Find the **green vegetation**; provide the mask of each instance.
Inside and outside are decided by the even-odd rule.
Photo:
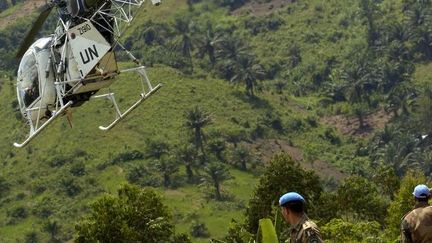
[[[432,79],[430,72],[432,53],[431,2],[407,0],[357,1],[297,1],[280,6],[274,1],[259,1],[266,10],[247,11],[253,1],[209,0],[167,1],[156,9],[147,4],[126,33],[124,43],[148,68],[150,79],[164,84],[163,88],[108,134],[97,131],[97,127],[111,120],[114,114],[108,101],[90,101],[73,112],[73,130],[64,119],[57,121],[24,150],[12,149],[11,142],[23,139],[27,129],[16,109],[14,75],[18,62],[14,57],[18,45],[31,24],[32,16],[23,17],[0,31],[0,129],[4,131],[0,144],[1,169],[0,180],[0,241],[52,242],[97,237],[93,230],[106,230],[101,236],[120,229],[123,239],[139,239],[137,235],[149,232],[146,228],[135,232],[125,219],[133,218],[127,206],[119,213],[113,205],[126,205],[127,197],[120,193],[119,185],[125,182],[144,188],[126,187],[135,193],[143,193],[157,199],[164,219],[155,223],[165,227],[164,239],[174,240],[173,232],[192,236],[192,242],[208,242],[210,237],[226,242],[240,242],[245,239],[256,239],[260,219],[267,218],[274,222],[279,241],[287,239],[288,231],[278,212],[277,201],[281,194],[294,190],[303,194],[308,202],[309,214],[318,224],[329,242],[387,242],[397,240],[399,219],[412,207],[411,191],[415,184],[429,181],[432,171],[431,135]],[[134,101],[135,75],[122,74],[111,88],[119,99],[122,108]],[[111,212],[110,217],[119,219],[119,227],[111,227],[109,217],[96,224],[108,227],[93,227],[101,210]],[[0,20],[18,10],[19,3],[0,14]],[[130,67],[125,56],[119,53],[121,68]],[[288,153],[274,156],[280,150]],[[180,235],[175,240],[187,239]],[[52,33],[48,27],[43,33]]]

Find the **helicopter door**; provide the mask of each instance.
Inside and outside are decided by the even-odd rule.
[[[50,53],[49,47],[51,42],[51,38],[42,38],[35,42],[24,55],[20,63],[17,76],[17,93],[20,110],[24,117],[28,117],[34,120],[40,119],[50,107],[54,105],[56,96],[54,82],[54,73],[48,62]]]

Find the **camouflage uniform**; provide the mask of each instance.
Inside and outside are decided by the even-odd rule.
[[[402,243],[421,243],[432,242],[432,207],[426,202],[417,202],[414,209],[408,213],[402,218],[401,227],[401,237]]]
[[[298,223],[291,228],[290,240],[287,240],[286,243],[323,243],[319,230],[316,224],[313,222],[304,214],[303,216]]]

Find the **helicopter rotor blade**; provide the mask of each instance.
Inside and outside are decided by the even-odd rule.
[[[27,50],[31,45],[34,39],[45,22],[54,6],[55,5],[49,4],[48,4],[44,6],[42,11],[34,23],[31,29],[26,36],[19,49],[16,56],[17,58],[21,58],[25,53]]]

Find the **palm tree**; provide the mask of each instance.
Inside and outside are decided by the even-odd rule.
[[[246,134],[244,130],[237,129],[239,130],[232,130],[228,131],[225,135],[225,139],[228,143],[232,143],[235,149],[236,148],[237,148],[238,143],[239,143],[247,138]]]
[[[29,232],[25,235],[25,237],[24,241],[27,243],[37,243],[39,242],[39,238],[37,232],[33,231]]]
[[[247,169],[247,164],[251,159],[251,157],[249,151],[244,147],[240,147],[234,150],[232,155],[233,163],[239,166],[241,170],[246,171]]]
[[[192,144],[188,144],[190,145],[185,145],[178,150],[177,153],[177,157],[179,161],[180,162],[185,166],[186,172],[188,179],[189,183],[193,181],[193,175],[194,177],[193,169],[195,166],[198,155],[195,146]]]
[[[427,87],[419,98],[418,101],[418,118],[420,127],[423,131],[424,132],[429,135],[432,135],[432,87]]]
[[[162,156],[167,154],[169,150],[169,144],[166,143],[166,142],[158,140],[148,140],[146,146],[146,153],[148,158],[153,158],[160,159]]]
[[[378,70],[373,67],[373,64],[366,60],[362,60],[353,63],[344,69],[341,77],[344,82],[344,92],[347,99],[350,103],[368,102],[368,105],[370,101],[369,96],[372,90],[377,86],[380,81],[381,76]]]
[[[56,241],[56,237],[60,230],[60,225],[56,222],[58,221],[52,220],[50,220],[46,222],[43,227],[44,231],[45,231],[50,234],[51,239],[53,242]]]
[[[220,162],[225,162],[224,152],[226,148],[226,143],[224,139],[217,137],[219,138],[214,138],[210,140],[207,147],[215,156]]]
[[[361,129],[365,127],[366,125],[364,120],[366,116],[368,113],[368,105],[364,103],[356,103],[352,105],[352,114],[358,118],[359,124],[359,129]]]
[[[174,162],[175,161],[170,158],[168,159],[164,159],[156,161],[155,166],[156,170],[161,174],[163,179],[164,187],[168,187],[173,184],[172,183],[171,179],[172,175],[178,172],[178,164]]]
[[[409,108],[414,104],[416,95],[414,90],[410,87],[407,85],[402,84],[391,90],[386,100],[387,105],[386,103],[385,110],[388,112],[393,112],[394,116],[398,117],[399,114],[398,111],[401,110],[401,115],[408,115],[409,113]]]
[[[240,59],[251,56],[251,50],[250,46],[246,45],[242,40],[236,37],[230,35],[228,36],[223,37],[223,39],[218,42],[216,56],[221,58],[230,60],[234,62],[234,63],[239,61]]]
[[[423,54],[427,60],[432,60],[432,31],[429,30],[431,29],[425,28],[421,28],[415,32],[414,36],[416,39],[416,47],[419,53],[423,53]]]
[[[200,36],[200,37],[195,39],[196,44],[198,49],[197,56],[202,59],[205,55],[208,55],[210,61],[213,66],[216,62],[216,47],[221,41],[221,40],[220,36],[216,34],[213,30],[213,28],[211,22],[207,22],[207,29],[204,35]]]
[[[210,184],[212,184],[215,190],[215,196],[216,200],[220,200],[222,199],[221,190],[221,183],[226,180],[231,179],[231,176],[228,169],[224,164],[220,163],[212,162],[207,165],[204,169],[205,175],[202,179],[203,183]]]
[[[205,154],[203,143],[205,139],[203,131],[203,128],[208,125],[212,123],[212,119],[210,115],[204,111],[198,106],[197,106],[192,109],[186,112],[185,116],[186,118],[185,126],[191,130],[193,131],[194,137],[193,141],[195,145],[197,150],[201,150],[202,153]]]
[[[180,51],[182,55],[190,61],[191,68],[191,72],[193,72],[193,70],[192,55],[191,55],[193,47],[192,34],[191,27],[191,23],[190,19],[186,18],[182,18],[178,17],[179,18],[176,18],[173,27],[174,25],[174,30],[177,36],[175,40],[175,48]]]
[[[246,94],[251,97],[255,96],[254,95],[254,90],[256,86],[256,81],[265,74],[263,69],[261,65],[257,64],[253,58],[249,57],[244,57],[246,58],[242,58],[238,59],[236,65],[234,66],[235,70],[235,74],[231,79],[230,81],[236,83],[244,83],[246,87]]]
[[[145,26],[148,26],[142,33],[141,37],[144,41],[146,45],[152,45],[150,44],[156,43],[160,45],[163,45],[166,41],[168,33],[168,27],[166,24],[156,23],[150,21],[145,24]]]

